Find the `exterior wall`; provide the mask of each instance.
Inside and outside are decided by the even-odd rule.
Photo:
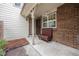
[[[4,27],[3,28],[4,24],[3,26],[4,22],[2,21],[0,21],[0,39],[3,39],[4,35],[3,33]]]
[[[56,28],[53,32],[53,40],[61,43],[75,48],[78,48],[78,44],[79,44],[78,40],[79,32],[79,4],[63,4],[62,6],[58,7],[57,12],[57,30]]]
[[[20,15],[20,13],[21,9],[19,8],[14,7],[12,4],[8,3],[9,4],[4,3],[2,4],[0,4],[0,21],[3,21],[4,23],[4,38],[8,40],[19,38],[26,37],[28,34],[28,21],[24,20],[26,19]]]

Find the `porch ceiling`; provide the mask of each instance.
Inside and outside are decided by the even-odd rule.
[[[41,4],[37,4],[35,10],[36,8],[35,13],[35,17],[38,17],[44,14],[49,12],[56,11],[57,10],[57,6],[58,7],[64,3],[39,3]]]
[[[35,8],[35,13],[34,14],[35,18],[36,18],[44,14],[45,13],[51,12],[52,11],[56,11],[57,7],[58,7],[64,3],[24,3],[24,5],[22,9],[21,14],[22,15],[25,17],[29,15],[32,9]]]
[[[36,3],[24,3],[24,5],[21,11],[21,15],[25,17],[28,16],[28,15],[32,9],[36,6]]]

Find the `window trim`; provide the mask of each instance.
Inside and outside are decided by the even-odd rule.
[[[42,16],[42,28],[57,28],[57,15],[56,11],[48,13],[47,13],[43,15]],[[50,14],[51,13],[55,13],[55,20],[52,21],[56,21],[55,27],[49,27],[48,21],[47,23],[47,27],[44,27],[43,25],[44,21],[43,23],[43,17],[46,16],[47,18],[47,22],[49,19],[48,18],[48,14]]]

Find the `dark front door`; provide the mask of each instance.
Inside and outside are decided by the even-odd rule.
[[[29,19],[29,35],[32,35],[32,20],[30,16]]]
[[[36,33],[38,36],[41,32],[41,19],[39,17],[36,21]]]

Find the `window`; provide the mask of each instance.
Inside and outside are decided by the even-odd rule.
[[[57,23],[56,18],[56,12],[53,12],[42,16],[42,28],[56,28],[57,26],[57,25],[56,21]]]
[[[21,3],[14,3],[14,5],[12,6],[19,8],[21,7]]]
[[[43,16],[43,27],[47,27],[47,16]]]

